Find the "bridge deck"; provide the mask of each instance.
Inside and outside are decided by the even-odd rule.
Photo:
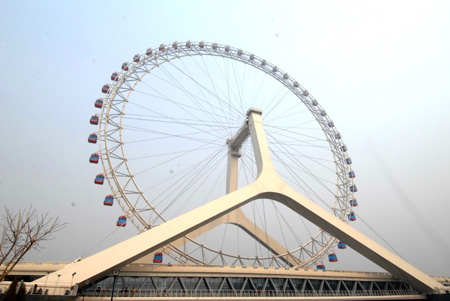
[[[253,267],[229,266],[200,266],[184,265],[142,264],[134,263],[121,268],[118,276],[109,275],[79,290],[77,294],[96,299],[110,297],[114,286],[114,296],[123,299],[161,298],[170,299],[181,298],[185,299],[195,298],[208,299],[232,298],[236,300],[242,298],[259,298],[280,300],[285,298],[320,299],[329,299],[352,297],[361,300],[389,299],[414,300],[426,298],[401,280],[388,273],[372,272],[338,271],[329,270],[319,271],[310,269]],[[22,263],[15,268],[12,275],[40,278],[70,263],[42,262],[44,263]],[[46,283],[44,277],[37,287],[42,288],[42,294],[47,291],[50,295],[56,288]],[[433,278],[446,286],[450,285],[450,277],[435,277]],[[62,293],[72,294],[77,288],[66,287]]]

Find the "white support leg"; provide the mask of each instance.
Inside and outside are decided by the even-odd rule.
[[[272,163],[262,124],[261,113],[256,110],[249,110],[249,128],[258,169],[258,177],[255,182],[174,219],[76,263],[69,265],[58,271],[48,275],[47,283],[59,283],[64,286],[73,283],[78,283],[83,286],[86,280],[93,281],[109,273],[114,269],[132,262],[143,256],[156,250],[232,212],[253,200],[264,198],[270,199],[282,203],[337,238],[344,241],[353,249],[411,285],[420,292],[433,293],[444,293],[445,287],[404,260],[395,255],[322,208],[304,197],[286,184],[280,177],[275,170]],[[42,284],[46,281],[44,277],[33,282]]]

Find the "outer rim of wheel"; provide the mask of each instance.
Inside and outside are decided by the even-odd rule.
[[[105,96],[100,118],[98,133],[99,140],[105,144],[99,143],[100,156],[108,183],[112,190],[112,194],[123,210],[140,232],[146,231],[152,227],[136,210],[128,197],[128,185],[135,186],[136,192],[162,220],[166,221],[162,215],[153,207],[137,184],[126,158],[122,136],[122,118],[129,97],[140,80],[154,68],[166,62],[186,56],[201,55],[207,55],[225,57],[251,66],[265,73],[284,85],[288,89],[305,105],[318,122],[328,141],[335,161],[337,180],[337,189],[339,193],[332,208],[333,213],[342,220],[347,222],[347,214],[352,211],[349,204],[355,193],[349,190],[354,183],[353,179],[347,176],[352,170],[345,160],[349,158],[346,151],[341,150],[344,145],[342,138],[336,139],[336,135],[340,135],[336,128],[328,126],[332,121],[314,97],[287,73],[280,69],[275,65],[255,55],[237,48],[215,43],[197,42],[189,42],[182,43],[174,42],[168,46],[161,44],[158,49],[153,49],[151,55],[139,55],[139,61],[133,61],[128,64],[128,71],[122,70],[119,74],[118,81],[112,81],[109,92]],[[294,250],[289,251],[289,255],[306,246],[313,243],[321,236],[326,236],[325,243],[318,252],[303,262],[302,266],[314,264],[322,261],[325,253],[334,248],[337,239],[321,230],[311,240]],[[208,250],[238,260],[243,259],[256,261],[286,256],[287,253],[269,257],[244,257],[234,254],[227,254],[203,245]],[[122,164],[126,166],[129,175],[117,173],[117,166],[111,162],[121,157],[116,153],[120,149],[122,156]],[[179,254],[195,262],[207,264],[177,249]],[[118,177],[130,177],[125,187],[119,182]],[[119,132],[120,140],[112,139],[111,132]],[[117,109],[122,104],[122,110]]]

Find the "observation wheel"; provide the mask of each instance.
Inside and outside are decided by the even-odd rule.
[[[119,204],[124,212],[116,225],[124,227],[129,220],[141,233],[251,183],[257,178],[257,164],[247,124],[250,114],[258,114],[261,118],[274,167],[281,178],[293,189],[346,222],[356,220],[353,209],[357,204],[354,194],[357,190],[351,160],[341,135],[324,109],[312,95],[287,73],[273,64],[251,53],[223,44],[188,41],[150,48],[143,54],[136,54],[130,62],[122,63],[121,71],[112,73],[111,82],[102,87],[103,96],[94,103],[101,112],[91,117],[91,124],[98,125],[98,130],[90,135],[88,141],[99,145],[99,151],[91,155],[90,163],[103,163],[103,173],[97,175],[95,182],[102,185],[106,180],[111,188],[111,194],[105,197],[104,205]],[[345,244],[275,200],[259,198],[162,248],[157,254],[170,257],[172,262],[212,265],[227,265],[291,267],[315,266],[319,269],[325,269],[324,261],[337,262],[336,249],[345,249]]]

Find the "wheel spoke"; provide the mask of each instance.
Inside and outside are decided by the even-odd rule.
[[[100,143],[99,157],[103,164],[105,179],[111,187],[113,195],[129,219],[141,232],[221,197],[226,193],[228,161],[237,158],[237,186],[241,188],[255,181],[259,172],[251,138],[239,130],[246,125],[248,109],[255,108],[262,111],[261,117],[275,170],[288,185],[345,221],[352,210],[348,202],[354,198],[352,171],[346,147],[334,124],[321,106],[305,89],[278,67],[252,54],[232,47],[210,43],[185,42],[161,47],[150,55],[143,55],[128,65],[109,86],[99,117],[99,130],[96,138]],[[260,199],[243,206],[238,213],[231,212],[207,230],[202,229],[164,247],[162,251],[177,262],[201,264],[228,264],[289,266],[318,264],[333,247],[335,239],[313,224],[274,200]],[[240,132],[244,140],[234,154],[226,142]],[[235,218],[242,213],[248,220],[246,227]]]

